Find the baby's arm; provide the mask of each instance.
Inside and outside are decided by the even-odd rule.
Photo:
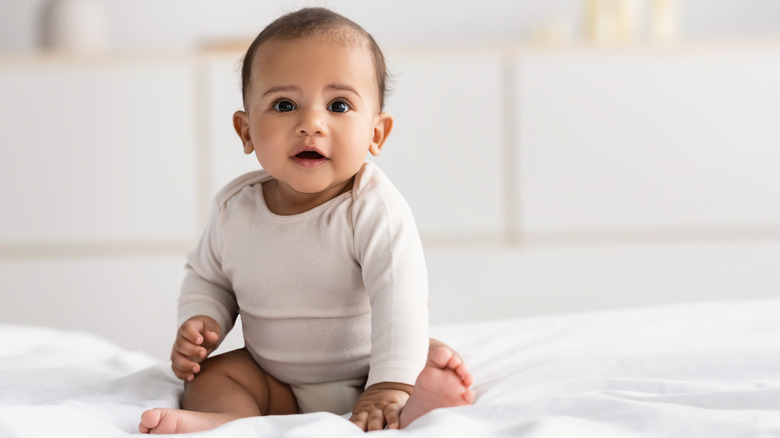
[[[399,428],[400,420],[400,413],[411,393],[413,386],[405,384],[388,382],[381,382],[368,387],[360,396],[354,406],[350,421],[365,431],[381,430],[386,425],[393,430]]]
[[[200,370],[200,364],[216,347],[220,338],[220,328],[217,322],[211,317],[200,315],[188,319],[179,328],[171,354],[172,368],[175,375],[182,380],[191,381]]]
[[[196,248],[189,256],[178,302],[178,320],[180,325],[171,354],[172,366],[175,375],[182,380],[191,381],[200,370],[200,364],[218,345],[222,336],[231,330],[238,312],[238,307],[231,283],[222,270],[222,245],[220,225],[222,212],[219,202],[222,192],[214,200],[207,226]]]
[[[385,422],[392,428],[398,428],[400,412],[409,397],[414,382],[425,364],[428,350],[428,312],[427,307],[428,283],[423,250],[411,210],[400,194],[374,166],[367,166],[356,184],[358,191],[353,211],[355,246],[371,308],[371,345],[367,389],[359,398],[353,410],[352,421],[365,430],[381,429]]]

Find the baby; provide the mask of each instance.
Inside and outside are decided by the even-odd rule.
[[[390,115],[382,111],[386,89],[386,68],[382,53],[371,36],[357,24],[324,8],[309,8],[282,16],[263,30],[248,49],[242,71],[244,110],[235,112],[233,122],[246,154],[254,153],[263,169],[236,178],[217,194],[206,230],[189,260],[179,303],[179,328],[171,355],[173,372],[186,383],[180,410],[159,408],[143,412],[139,429],[143,433],[181,433],[210,429],[237,418],[323,411],[351,415],[350,420],[363,430],[404,427],[433,408],[471,404],[473,378],[457,354],[441,342],[427,338],[427,277],[422,249],[411,211],[397,190],[375,165],[364,162],[367,152],[378,156],[394,124]],[[208,358],[241,314],[245,348]]]

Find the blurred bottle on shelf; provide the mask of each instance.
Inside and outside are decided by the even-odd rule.
[[[643,18],[647,17],[647,27],[649,40],[655,42],[668,42],[677,38],[678,12],[676,0],[585,0],[584,17],[585,38],[590,42],[602,45],[634,43],[643,36]]]
[[[43,7],[43,12],[41,18],[41,42],[44,49],[58,52],[81,53],[96,53],[105,52],[109,45],[109,33],[107,15],[102,0],[49,0]]]
[[[539,23],[531,27],[529,34],[529,39],[532,44],[546,46],[561,46],[570,43],[571,39],[571,31],[569,26],[564,19],[552,19],[551,20]]]
[[[650,19],[649,24],[651,40],[655,42],[669,42],[675,40],[678,35],[678,15],[677,2],[674,0],[651,0],[650,9]]]

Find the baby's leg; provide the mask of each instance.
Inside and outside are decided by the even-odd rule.
[[[159,408],[146,411],[142,414],[139,431],[143,433],[185,433],[212,429],[227,422],[240,418],[263,415],[293,414],[298,412],[298,407],[289,386],[277,380],[263,371],[246,350],[242,349],[233,351],[207,359],[193,381],[187,384],[182,399],[182,409],[167,409]]]
[[[418,377],[410,397],[403,409],[400,416],[400,427],[404,428],[416,419],[433,409],[471,404],[474,400],[476,394],[468,388],[473,384],[474,378],[458,355],[449,347],[437,340],[431,339],[429,354],[426,365]]]

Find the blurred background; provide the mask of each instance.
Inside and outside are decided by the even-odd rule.
[[[397,124],[378,162],[412,205],[423,240],[430,275],[432,323],[437,324],[702,300],[769,297],[780,293],[780,2],[772,0],[551,0],[455,2],[398,0],[389,4],[356,0],[312,1],[186,0],[4,0],[0,4],[0,276],[0,322],[95,331],[125,346],[166,358],[175,330],[175,309],[185,258],[199,237],[213,193],[235,176],[259,166],[253,156],[244,156],[232,128],[231,115],[241,107],[238,71],[243,51],[260,30],[279,15],[306,6],[326,6],[361,24],[383,47],[394,80],[387,108]]]
[[[356,0],[307,1],[296,0],[282,1],[225,0],[218,2],[203,0],[4,0],[0,6],[0,50],[8,52],[28,52],[40,49],[47,9],[59,4],[72,4],[91,20],[92,25],[100,28],[104,47],[110,51],[180,51],[197,50],[204,42],[251,38],[267,23],[281,14],[311,5],[326,6],[344,14],[368,29],[381,45],[468,44],[523,43],[554,28],[577,43],[587,36],[589,13],[602,6],[602,30],[615,26],[608,17],[618,12],[618,21],[629,26],[637,40],[647,40],[662,21],[672,28],[677,37],[695,39],[776,36],[780,31],[780,6],[773,0],[532,0],[519,1],[491,0],[461,2],[457,5],[443,0],[430,0],[422,3],[411,0],[399,0],[391,6]]]

